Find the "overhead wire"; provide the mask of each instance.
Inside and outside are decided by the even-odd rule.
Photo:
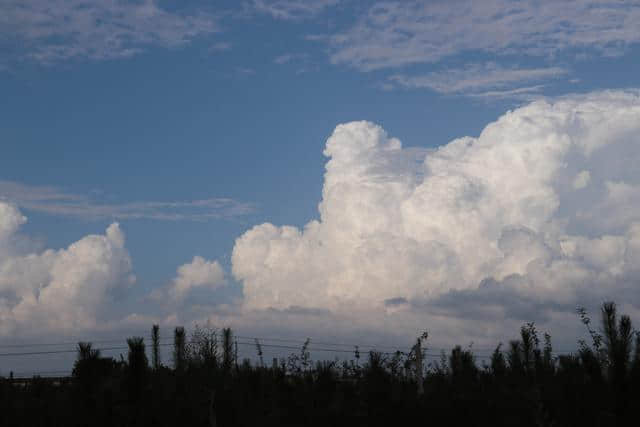
[[[309,338],[308,352],[327,352],[345,354],[353,354],[357,353],[366,354],[374,351],[381,354],[390,355],[408,353],[407,349],[401,349],[397,347],[386,345],[359,344],[336,343],[324,341],[314,341]],[[235,335],[235,339],[246,340],[253,340],[253,342],[237,341],[238,345],[247,346],[257,346],[268,348],[286,350],[301,350],[300,343],[307,341],[286,338],[262,337],[239,335]],[[64,349],[0,353],[0,357],[12,357],[74,353],[79,350],[75,349]],[[8,348],[51,347],[78,344],[74,342],[61,342],[55,343],[11,344],[0,344],[0,348]],[[487,358],[493,353],[493,349],[469,348],[477,358]],[[105,344],[118,343],[126,341],[122,339],[92,340],[87,339],[79,342],[89,342],[93,344]],[[127,350],[128,346],[117,346],[99,347],[95,350],[105,351]],[[442,357],[442,353],[447,349],[429,348],[440,353],[424,352],[426,357]],[[171,338],[166,337],[160,339],[160,346],[169,346],[173,344]],[[570,352],[553,352],[554,355],[565,354]],[[331,347],[351,347],[351,349],[339,348],[328,348]],[[376,349],[386,349],[395,351],[380,351]],[[286,343],[297,343],[298,345],[286,345]],[[285,344],[273,344],[273,342]],[[146,336],[145,340],[150,339]]]

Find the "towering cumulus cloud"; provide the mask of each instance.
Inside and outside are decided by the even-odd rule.
[[[466,304],[518,307],[513,301],[547,301],[547,308],[565,305],[573,310],[576,303],[635,292],[633,285],[640,277],[640,93],[633,91],[610,91],[536,102],[509,112],[485,127],[477,138],[463,137],[431,151],[404,148],[378,125],[363,121],[338,125],[327,141],[324,153],[328,158],[318,220],[310,221],[303,229],[266,223],[250,229],[236,241],[232,259],[233,275],[243,282],[246,308],[255,309],[321,308],[338,311],[347,308],[386,311],[399,306],[472,311]]]
[[[19,228],[27,220],[16,207],[0,201],[0,335],[10,334],[35,328],[40,331],[51,330],[63,331],[73,329],[94,328],[105,313],[107,302],[120,290],[134,282],[134,278],[131,274],[131,261],[124,245],[125,236],[117,223],[110,225],[104,235],[89,235],[72,244],[67,249],[38,251],[27,250],[25,244],[20,244]]]

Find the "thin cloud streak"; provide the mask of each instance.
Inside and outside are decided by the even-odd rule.
[[[512,99],[526,101],[531,101],[543,98],[542,92],[546,85],[535,85],[533,86],[529,86],[506,90],[492,90],[484,92],[470,94],[469,97],[489,100],[495,100]]]
[[[340,0],[316,0],[312,1],[300,0],[254,0],[252,5],[254,9],[261,13],[265,13],[270,15],[274,18],[283,20],[296,21],[315,17],[329,7],[337,5]]]
[[[214,198],[185,201],[140,201],[116,204],[109,204],[97,202],[86,196],[64,192],[54,187],[46,186],[31,186],[10,181],[0,181],[0,199],[14,203],[22,208],[52,215],[82,218],[90,220],[107,219],[147,219],[171,221],[203,221],[228,218],[245,215],[254,211],[254,207],[249,203],[241,202],[228,198]]]
[[[537,68],[506,68],[493,63],[486,64],[473,64],[461,69],[451,69],[414,76],[399,74],[391,76],[388,80],[399,86],[407,88],[420,88],[429,89],[442,94],[450,94],[487,97],[493,95],[501,97],[539,91],[543,86],[539,85],[526,87],[519,87],[524,84],[543,80],[554,79],[567,75],[569,70],[559,67]]]

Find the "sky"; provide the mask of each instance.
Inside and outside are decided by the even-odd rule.
[[[0,0],[0,346],[72,342],[77,339],[114,339],[147,332],[157,322],[168,337],[175,325],[230,326],[246,336],[405,346],[427,329],[434,349],[458,344],[489,348],[514,337],[523,323],[531,321],[557,338],[557,348],[570,350],[585,332],[574,310],[581,305],[594,312],[604,300],[617,300],[622,310],[640,321],[640,137],[640,49],[640,1],[458,0],[454,1],[258,0],[235,1],[119,0]],[[66,359],[44,359],[5,356],[0,371],[62,366]]]

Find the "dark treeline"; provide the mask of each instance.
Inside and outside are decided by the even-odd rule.
[[[640,400],[640,334],[634,331],[629,316],[618,316],[613,302],[602,305],[600,325],[594,325],[583,309],[577,312],[590,333],[590,342],[581,342],[575,354],[555,356],[549,334],[540,335],[533,324],[523,325],[518,339],[496,348],[488,363],[478,364],[471,349],[456,347],[433,363],[425,363],[422,358],[427,344],[427,333],[423,334],[409,353],[354,352],[354,361],[311,361],[309,340],[290,357],[264,363],[261,342],[255,341],[257,362],[239,361],[232,331],[198,327],[189,335],[181,327],[174,330],[172,360],[161,361],[159,327],[153,326],[149,350],[140,336],[128,339],[128,355],[117,360],[103,356],[89,343],[80,343],[72,377],[60,379],[35,378],[24,383],[7,378],[0,378],[0,426],[295,426],[446,425],[541,426],[596,426],[639,425],[638,408]]]

